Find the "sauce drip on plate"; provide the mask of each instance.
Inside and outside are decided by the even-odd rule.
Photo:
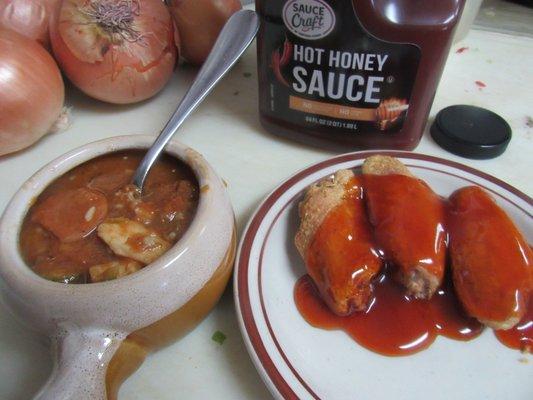
[[[429,347],[439,334],[452,339],[465,341],[473,339],[481,334],[484,328],[478,321],[465,315],[461,309],[450,284],[446,283],[429,301],[415,299],[404,295],[404,288],[395,282],[388,274],[384,273],[374,282],[374,296],[366,312],[357,312],[345,317],[338,316],[331,312],[321,298],[314,284],[308,275],[301,277],[295,285],[294,297],[298,310],[308,323],[316,327],[330,330],[337,329],[343,330],[362,346],[377,353],[389,356],[403,356],[413,354]]]
[[[519,323],[514,327],[508,330],[496,330],[495,334],[498,340],[506,346],[511,348],[520,350],[526,352],[533,352],[533,302],[530,298],[528,310],[525,315]]]

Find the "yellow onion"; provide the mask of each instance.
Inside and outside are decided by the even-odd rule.
[[[167,0],[167,4],[177,26],[181,40],[181,51],[184,58],[192,64],[201,65],[206,59],[226,21],[237,11],[242,8],[241,4],[239,0]]]
[[[59,0],[0,0],[0,28],[12,29],[23,35],[36,40],[46,47],[49,48],[49,22],[50,16],[57,5]]]
[[[172,19],[167,9],[161,0],[64,0],[52,17],[50,33],[53,52],[62,70],[72,82],[76,86],[88,95],[97,99],[118,104],[132,103],[144,100],[156,94],[170,80],[176,61],[177,53],[174,41],[175,34]]]
[[[64,99],[64,85],[59,69],[50,54],[34,40],[28,38],[12,30],[0,29],[0,156],[28,147],[48,132],[60,115],[63,107]]]

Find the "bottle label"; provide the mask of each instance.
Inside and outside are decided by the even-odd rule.
[[[417,45],[382,41],[368,33],[358,19],[351,1],[313,0],[288,0],[283,2],[279,20],[269,19],[263,21],[259,39],[260,81],[269,85],[268,90],[262,90],[262,110],[276,118],[287,120],[306,128],[323,127],[334,129],[338,133],[354,134],[380,131],[385,134],[400,131],[409,110],[409,101],[414,84],[420,57],[420,51]]]

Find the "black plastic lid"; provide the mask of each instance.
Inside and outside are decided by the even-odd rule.
[[[512,131],[508,123],[501,117],[495,113],[483,108],[466,105],[454,105],[441,110],[437,115],[431,127],[431,134],[434,140],[442,147],[450,152],[467,158],[478,159],[487,159],[497,157],[505,151],[511,139]]]

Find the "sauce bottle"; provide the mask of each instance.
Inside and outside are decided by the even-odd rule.
[[[420,141],[452,40],[454,30],[466,0],[256,0],[256,8],[263,20],[258,38],[259,106],[261,123],[268,131],[302,141],[321,145],[334,143],[345,148],[385,148],[413,150]]]

